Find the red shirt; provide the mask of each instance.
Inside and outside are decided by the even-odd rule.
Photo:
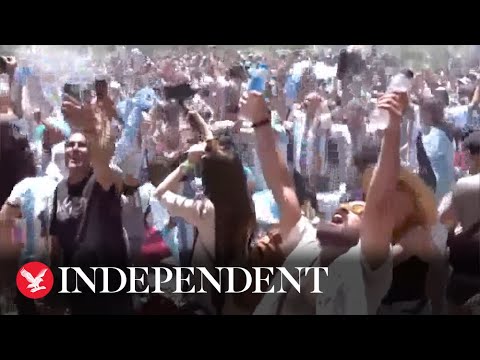
[[[151,257],[153,256],[158,259],[163,259],[171,256],[171,253],[169,249],[162,236],[161,232],[156,229],[155,227],[151,227],[146,229],[146,240],[141,249],[141,255]]]

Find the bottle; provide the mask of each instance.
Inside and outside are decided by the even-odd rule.
[[[249,85],[249,91],[253,91],[264,92],[266,87],[266,83],[268,76],[269,72],[268,70],[268,66],[264,64],[260,64],[258,68],[251,71],[251,77]]]
[[[390,81],[389,85],[387,89],[387,93],[398,92],[402,92],[406,93],[410,91],[414,74],[409,70],[405,70],[392,77]],[[389,123],[389,114],[387,110],[381,109],[376,108],[372,113],[370,117],[370,127],[376,128],[378,130],[384,130],[388,127]]]

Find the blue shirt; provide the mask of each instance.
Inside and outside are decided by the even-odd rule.
[[[422,139],[426,153],[429,159],[437,180],[436,195],[437,201],[439,201],[448,193],[455,182],[454,155],[454,146],[444,131],[434,127],[433,126],[427,134],[423,135]]]

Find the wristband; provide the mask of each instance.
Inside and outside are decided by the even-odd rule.
[[[271,120],[267,118],[257,123],[252,124],[251,128],[256,129],[265,126],[271,125]]]

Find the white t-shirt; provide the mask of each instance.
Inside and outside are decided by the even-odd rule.
[[[325,287],[324,294],[317,295],[316,312],[317,315],[375,315],[381,303],[391,286],[393,265],[393,259],[391,255],[385,263],[379,268],[373,271],[365,261],[361,252],[361,239],[357,246],[353,247],[346,253],[337,258],[329,267],[329,273],[328,280]],[[321,266],[321,264],[317,264],[314,266]]]
[[[170,216],[183,218],[184,220],[198,229],[198,237],[193,250],[192,267],[206,267],[211,274],[214,274],[215,246],[215,209],[213,204],[210,200],[206,198],[198,200],[190,199],[172,192],[168,191],[160,198],[160,203],[166,208]],[[192,294],[192,298],[201,305],[210,311],[214,314],[215,310],[212,304],[211,295],[215,290],[208,282],[204,282],[204,289],[208,294]],[[193,275],[191,285],[195,285],[195,289],[198,290],[200,285]]]
[[[17,223],[16,236],[14,241],[25,244],[22,253],[22,258],[26,259],[33,257],[42,259],[48,255],[49,244],[45,234],[48,234],[49,218],[52,208],[54,192],[58,182],[47,176],[42,177],[26,178],[15,185],[8,199],[8,203],[14,205],[19,206],[22,213],[22,218]]]
[[[360,243],[334,260],[328,268],[328,276],[323,276],[320,280],[320,290],[324,293],[319,295],[300,293],[291,289],[284,294],[265,294],[255,311],[254,315],[316,315],[334,315],[375,314],[383,298],[387,293],[391,284],[393,264],[391,256],[379,269],[372,271],[362,258]],[[283,266],[290,270],[298,266],[305,267],[323,267],[319,262],[319,256],[322,250],[316,237],[316,229],[303,216],[287,237],[287,242],[298,241],[298,245],[287,258]],[[278,290],[281,274],[277,273],[272,283]],[[292,270],[291,274],[297,274],[296,270]],[[306,281],[305,275],[301,280]]]
[[[183,196],[167,191],[160,199],[160,203],[164,206],[172,217],[180,217],[190,224],[196,227],[198,231],[198,235],[197,240],[194,246],[191,266],[195,268],[200,267],[205,267],[211,274],[215,274],[214,268],[215,260],[215,209],[213,204],[208,198],[196,199],[189,199]],[[201,305],[211,313],[215,315],[215,309],[212,303],[212,299],[211,295],[216,290],[211,286],[209,282],[203,282],[203,288],[207,294],[190,294],[191,298]],[[225,295],[225,303],[221,313],[228,315],[238,315],[247,314],[245,310],[236,306],[233,301],[233,296]],[[200,277],[191,276],[191,284],[194,285],[196,290],[200,289]]]

